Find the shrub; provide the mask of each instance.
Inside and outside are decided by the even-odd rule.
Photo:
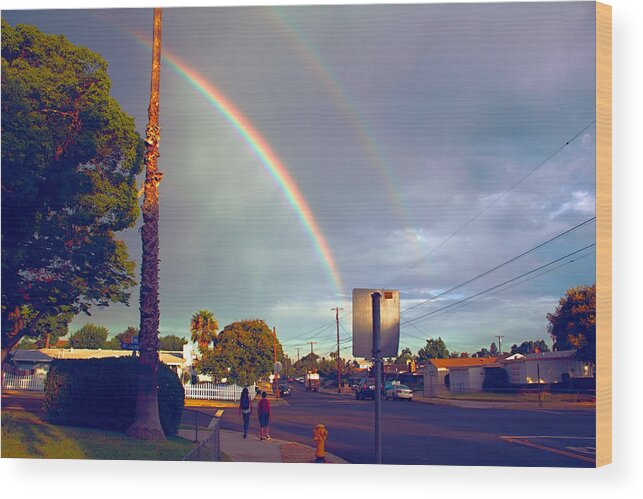
[[[46,418],[53,423],[121,431],[125,431],[134,420],[139,366],[138,360],[132,357],[111,358],[78,360],[74,359],[58,359],[53,361],[45,383],[45,399],[44,406]],[[184,390],[176,374],[166,364],[160,363],[157,377],[160,421],[166,435],[176,434],[183,409],[184,397]]]
[[[492,392],[499,391],[503,391],[507,388],[508,382],[508,377],[507,373],[503,368],[497,367],[490,368],[485,368],[484,373],[483,387],[483,391]]]

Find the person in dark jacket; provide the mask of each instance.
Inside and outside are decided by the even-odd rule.
[[[247,387],[242,390],[238,412],[238,413],[242,415],[243,421],[243,439],[247,438],[247,434],[250,420],[250,416],[252,413],[252,403],[249,396],[249,391]]]

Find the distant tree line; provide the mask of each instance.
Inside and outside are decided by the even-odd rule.
[[[122,350],[121,343],[131,343],[134,337],[138,336],[138,329],[131,326],[124,331],[109,339],[109,330],[103,326],[87,323],[69,336],[68,340],[62,345],[62,348],[93,349]],[[159,350],[170,351],[181,351],[184,345],[188,343],[187,339],[178,336],[173,334],[159,337]],[[45,339],[41,338],[34,340],[24,337],[18,345],[17,349],[36,349],[45,347]],[[57,341],[65,338],[57,335],[50,339],[50,347],[54,347]]]

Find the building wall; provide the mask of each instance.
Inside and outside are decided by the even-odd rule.
[[[514,361],[508,362],[503,366],[508,375],[508,382],[511,384],[520,385],[526,383],[525,362],[521,360]]]
[[[587,377],[593,376],[589,369],[586,371],[583,363],[573,358],[565,359],[529,359],[525,360],[525,379],[524,383],[538,383],[538,366],[540,366],[540,375],[541,383],[560,383],[563,379],[563,374],[567,374],[570,378]]]
[[[456,393],[464,393],[468,392],[470,388],[469,369],[450,369],[450,391]]]
[[[450,369],[450,391],[458,393],[475,392],[480,392],[483,388],[485,370],[483,366],[471,366],[473,367],[464,368]]]
[[[439,368],[437,371],[437,376],[432,377],[428,375],[428,370],[425,368],[423,383],[424,383],[423,390],[423,395],[426,397],[434,397],[442,395],[449,391],[445,384],[445,377],[449,374],[449,370],[445,368]]]

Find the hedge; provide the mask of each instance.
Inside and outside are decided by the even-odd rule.
[[[134,420],[139,366],[138,359],[130,357],[81,360],[75,359],[57,359],[53,361],[45,383],[45,398],[44,407],[46,419],[53,423],[59,424],[97,428],[120,431],[125,431]],[[160,363],[157,377],[159,389],[158,393],[160,422],[166,435],[173,435],[177,433],[184,405],[184,389],[176,373],[164,364]]]

